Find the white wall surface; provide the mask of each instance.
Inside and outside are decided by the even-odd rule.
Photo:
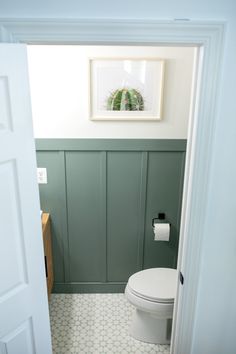
[[[222,54],[223,60],[221,81],[219,86],[218,107],[218,113],[216,117],[216,130],[212,160],[210,166],[211,176],[211,183],[208,193],[208,210],[204,227],[204,238],[201,265],[202,271],[199,283],[197,309],[194,321],[195,329],[191,353],[182,354],[236,354],[236,337],[235,333],[236,323],[236,284],[235,280],[236,258],[236,225],[235,221],[236,207],[236,195],[235,191],[236,171],[235,155],[236,147],[236,104],[235,93],[236,71],[235,67],[236,47],[236,0],[179,0],[148,0],[139,2],[132,0],[128,1],[124,0],[112,4],[107,0],[101,0],[97,2],[91,0],[83,1],[73,0],[66,2],[59,0],[33,2],[29,0],[0,0],[0,13],[2,17],[60,18],[137,18],[162,20],[180,18],[187,18],[191,20],[209,20],[226,21],[227,27],[225,35],[225,48]]]
[[[30,45],[28,49],[28,57],[32,104],[34,132],[36,138],[186,138],[187,134],[194,54],[194,48],[160,47],[116,46],[54,46]],[[162,117],[162,121],[131,121],[90,121],[89,116],[89,58],[96,57],[128,57],[160,58],[165,60],[164,87]]]

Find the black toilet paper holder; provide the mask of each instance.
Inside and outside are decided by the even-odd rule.
[[[163,222],[166,218],[166,217],[165,213],[161,212],[159,214],[158,212],[158,217],[157,218],[153,218],[152,221],[152,227],[154,227],[154,224],[155,220]]]

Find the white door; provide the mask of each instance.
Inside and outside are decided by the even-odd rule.
[[[32,124],[28,79],[26,46],[19,44],[0,44],[0,354],[51,354],[51,345],[46,286],[40,216],[39,200],[36,176],[36,163]]]

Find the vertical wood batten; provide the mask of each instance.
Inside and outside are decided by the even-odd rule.
[[[104,273],[103,280],[105,282],[107,282],[108,277],[107,270],[107,152],[102,150],[101,155],[100,175],[101,181],[101,192],[100,190],[101,196],[102,206],[100,210],[100,213],[101,223],[100,223],[102,239],[101,238],[103,245],[103,275]]]
[[[70,260],[69,253],[69,243],[68,222],[68,214],[67,199],[68,201],[67,194],[67,190],[66,169],[66,155],[65,151],[59,151],[60,167],[60,173],[59,178],[61,181],[61,188],[60,192],[61,198],[60,197],[61,217],[61,225],[62,235],[64,235],[63,239],[64,251],[64,265],[65,283],[70,282],[70,265],[69,258]]]
[[[139,270],[143,269],[144,257],[144,247],[145,229],[146,207],[147,182],[148,160],[148,152],[143,152],[142,154],[141,169],[141,176],[140,195],[140,199],[139,220],[139,225],[138,244],[137,265],[137,270]]]

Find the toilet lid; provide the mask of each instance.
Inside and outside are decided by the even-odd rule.
[[[136,295],[151,301],[162,302],[173,302],[176,294],[177,282],[177,270],[168,268],[153,268],[149,269],[143,270],[134,274],[129,278],[128,283],[129,289]]]

